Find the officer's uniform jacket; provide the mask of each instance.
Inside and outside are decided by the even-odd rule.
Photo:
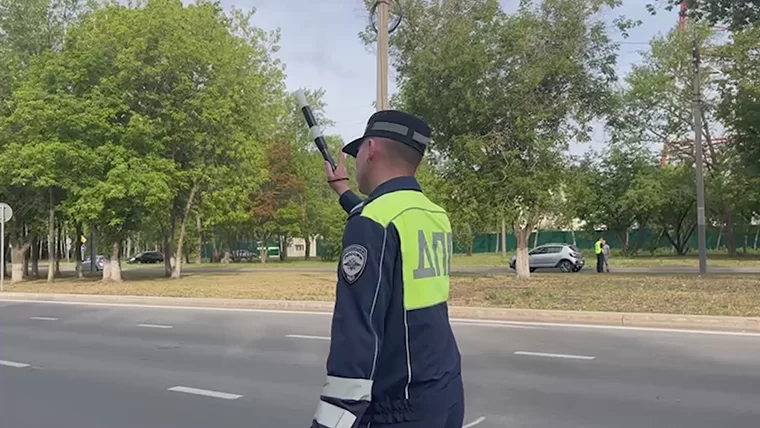
[[[311,428],[355,428],[361,423],[389,423],[424,419],[431,412],[438,412],[463,399],[460,369],[460,355],[448,318],[449,279],[453,249],[451,225],[444,210],[426,198],[414,177],[400,177],[382,184],[363,202],[351,191],[340,197],[343,208],[350,212],[343,238],[343,249],[338,269],[338,279],[326,379]]]

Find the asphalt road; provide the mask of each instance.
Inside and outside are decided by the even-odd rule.
[[[0,302],[0,428],[146,428],[305,427],[310,423],[324,379],[324,366],[328,345],[330,315],[179,308],[121,307]],[[704,334],[590,327],[526,326],[455,321],[455,329],[463,356],[467,403],[466,426],[489,428],[635,428],[645,427],[692,428],[756,428],[760,415],[760,335]]]

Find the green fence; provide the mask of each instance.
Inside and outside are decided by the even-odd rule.
[[[637,248],[643,251],[673,248],[666,236],[661,236],[659,232],[644,228],[630,231],[628,239],[630,248]],[[575,231],[575,240],[577,247],[586,249],[593,248],[595,242],[600,236],[604,236],[610,246],[619,249],[623,247],[622,237],[618,233],[607,231],[592,232],[586,231]],[[534,242],[540,245],[551,243],[573,243],[573,231],[539,231],[536,241],[536,233],[532,233],[529,239],[529,247],[533,248]],[[501,252],[501,234],[491,233],[476,235],[473,241],[472,249],[473,253]],[[707,232],[707,249],[715,249],[718,244],[718,238],[721,232],[718,228],[710,228]],[[747,235],[740,233],[734,234],[736,244],[738,248],[742,247],[747,236],[749,248],[754,246],[755,232]],[[515,251],[517,246],[516,237],[511,233],[507,233],[506,240],[506,252]],[[466,243],[455,241],[454,253],[467,253]],[[690,238],[689,247],[694,250],[698,247],[696,231]],[[721,247],[725,247],[726,238],[725,233],[721,238],[720,243]]]
[[[628,240],[630,248],[636,248],[641,251],[668,250],[672,248],[670,242],[657,231],[646,229],[630,230]],[[594,232],[577,230],[574,234],[577,247],[584,249],[593,248],[595,241],[603,235],[614,250],[623,248],[621,236],[614,232],[604,231]],[[551,243],[573,243],[573,231],[539,231],[536,241],[536,233],[532,233],[529,239],[529,247]],[[497,233],[477,234],[472,243],[472,253],[493,253],[501,251],[501,235]],[[257,240],[233,242],[232,250],[248,250],[258,255]],[[709,228],[707,232],[707,249],[716,249],[718,242],[718,238],[721,231],[717,228]],[[517,243],[514,233],[507,233],[506,240],[506,252],[516,251]],[[316,257],[323,258],[326,250],[323,240],[316,239]],[[455,239],[454,252],[462,254],[467,252],[467,244]],[[203,245],[202,257],[211,258],[212,246],[209,242]],[[735,241],[738,248],[743,247],[745,240],[745,235],[741,233],[735,233]],[[697,248],[697,236],[695,231],[690,238],[689,246],[692,250]],[[754,247],[755,231],[747,236],[749,248]],[[277,240],[268,243],[268,247],[279,247]],[[720,246],[725,248],[726,236],[721,237]],[[218,247],[221,255],[228,245]]]

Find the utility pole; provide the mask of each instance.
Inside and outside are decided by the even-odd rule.
[[[389,108],[388,91],[389,33],[389,24],[390,6],[388,0],[377,0],[377,12],[378,16],[377,21],[377,86],[376,110],[385,110]]]
[[[702,136],[702,117],[700,74],[701,63],[698,40],[695,38],[693,42],[693,47],[692,51],[694,68],[693,77],[693,117],[696,179],[697,205],[697,225],[699,256],[699,271],[700,275],[706,274],[707,266],[706,243],[705,208],[703,155]]]

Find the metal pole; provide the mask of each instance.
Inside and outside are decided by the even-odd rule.
[[[377,29],[378,35],[377,58],[377,85],[376,110],[385,110],[389,108],[388,91],[388,73],[389,39],[389,14],[390,9],[388,0],[379,0],[377,9],[378,17],[378,22]]]
[[[4,226],[5,222],[5,209],[0,207],[0,247],[2,248],[0,251],[0,292],[4,291],[5,262],[5,230]]]
[[[705,209],[704,181],[702,136],[700,71],[701,64],[698,40],[693,40],[693,62],[694,66],[693,97],[693,117],[695,156],[696,181],[697,203],[697,225],[699,256],[699,271],[700,275],[706,274],[707,268],[706,241]]]

